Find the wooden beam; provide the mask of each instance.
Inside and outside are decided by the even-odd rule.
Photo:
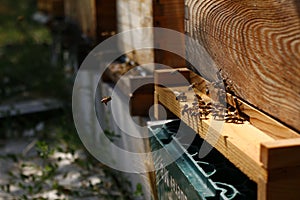
[[[261,144],[261,160],[265,168],[270,169],[275,169],[280,168],[300,166],[300,138],[294,139],[287,139],[281,140],[274,142],[266,142]]]
[[[270,136],[271,137],[275,139],[283,139],[296,138],[300,138],[300,134],[293,130],[287,127],[283,124],[273,118],[250,105],[246,102],[239,98],[234,98],[236,97],[229,93],[226,93],[226,102],[232,106],[235,106],[236,103],[234,99],[236,99],[242,112],[249,116],[249,120],[250,124],[254,126]],[[207,88],[208,87],[212,88],[211,83],[206,80],[193,72],[189,71],[190,75],[189,79],[192,83],[196,83],[195,88],[198,92],[205,93]],[[157,74],[161,73],[162,72],[158,71]]]
[[[260,158],[264,168],[268,171],[268,176],[267,180],[261,180],[259,183],[259,189],[258,194],[260,199],[296,199],[300,199],[300,189],[299,185],[300,181],[300,139],[289,139],[281,140],[277,141],[265,142],[261,144],[261,158]]]
[[[203,138],[209,135],[210,141],[218,141],[213,146],[219,151],[251,179],[258,183],[259,178],[266,179],[267,177],[266,171],[262,167],[262,165],[259,159],[260,142],[265,141],[272,141],[274,139],[265,134],[248,123],[244,124],[227,124],[225,123],[221,132],[210,128],[211,120],[198,120],[188,115],[189,114],[182,115],[182,110],[185,104],[192,106],[191,104],[193,97],[193,92],[186,93],[189,102],[178,102],[174,94],[170,89],[180,91],[185,89],[181,87],[167,88],[156,86],[155,89],[158,95],[158,101],[166,107],[184,122],[194,130]]]
[[[237,95],[251,104],[269,114],[273,117],[281,121],[295,130],[300,131],[300,62],[300,2],[293,0],[280,1],[272,0],[261,1],[245,0],[241,1],[225,0],[205,0],[201,1],[185,0],[186,8],[185,31],[203,45],[222,72],[224,78],[229,78],[233,83],[232,87]],[[187,46],[187,58],[192,56],[197,57],[196,49],[191,46]]]
[[[296,138],[297,142],[300,138],[299,135],[285,126],[249,105],[241,100],[238,100],[241,110],[249,116],[249,121],[247,121],[242,124],[224,123],[222,130],[215,130],[210,127],[212,122],[211,118],[201,120],[188,114],[184,114],[182,111],[186,105],[191,108],[195,93],[207,102],[212,100],[205,94],[206,88],[210,83],[200,77],[194,73],[186,69],[180,69],[176,71],[175,69],[166,69],[162,70],[156,70],[154,75],[156,84],[155,87],[155,102],[160,103],[182,120],[199,134],[202,138],[206,138],[208,142],[213,143],[216,148],[236,166],[258,184],[260,181],[267,182],[268,178],[268,173],[267,168],[264,167],[260,157],[261,155],[261,143],[266,144],[275,144],[279,141],[283,141],[288,138]],[[194,81],[198,83],[194,90],[189,90],[186,85],[184,86],[178,86],[181,84],[186,82],[179,80],[174,71],[178,72],[177,76],[181,76],[180,73],[183,73],[187,80]],[[184,91],[187,98],[187,102],[179,102],[176,98],[175,91],[180,92]],[[234,105],[233,98],[231,94],[227,94],[228,103]],[[166,80],[169,87],[162,87],[160,82]]]

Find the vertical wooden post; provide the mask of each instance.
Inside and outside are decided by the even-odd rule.
[[[153,27],[160,27],[174,30],[179,32],[184,33],[184,0],[157,0],[153,2]],[[154,49],[154,59],[155,63],[160,63],[172,67],[176,68],[181,67],[185,67],[186,63],[185,59],[180,57],[177,55],[170,52],[159,49]],[[154,42],[159,45],[160,48],[164,49],[164,46],[167,45],[164,38],[159,37],[154,34]],[[177,41],[178,45],[182,46],[182,52],[185,53],[185,43],[184,39],[181,41]],[[168,35],[164,36],[168,38]]]
[[[267,181],[261,179],[258,185],[258,199],[261,200],[294,199],[300,199],[300,138],[296,139],[288,139],[262,143],[261,146],[260,159],[263,165],[263,167],[267,169],[268,173]]]

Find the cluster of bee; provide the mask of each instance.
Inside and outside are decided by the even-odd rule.
[[[223,120],[228,123],[232,123],[241,124],[248,119],[245,115],[246,114],[241,113],[240,108],[236,108],[230,105],[225,105],[221,103],[217,102],[205,102],[199,95],[195,95],[194,100],[191,107],[187,104],[185,104],[180,114],[184,117],[185,113],[193,117],[196,117],[202,120],[208,119],[209,114],[216,120]]]

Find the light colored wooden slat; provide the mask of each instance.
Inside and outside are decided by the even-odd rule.
[[[180,86],[184,84],[186,85],[189,83],[190,79],[189,74],[190,76],[190,72],[188,69],[184,68],[178,68],[176,69],[167,69],[155,70],[154,77],[154,82],[161,85],[168,86],[173,86],[175,85]]]
[[[266,180],[267,176],[266,170],[263,168],[259,158],[260,148],[260,143],[264,141],[274,141],[274,139],[265,134],[248,123],[242,124],[237,124],[225,123],[221,132],[219,132],[213,129],[209,128],[211,124],[211,120],[202,120],[201,122],[194,118],[190,117],[186,114],[182,116],[181,111],[186,103],[184,102],[178,102],[172,91],[170,89],[156,86],[155,90],[158,96],[158,101],[162,103],[165,106],[178,117],[182,119],[185,123],[195,130],[202,138],[206,138],[209,133],[211,142],[212,141],[218,140],[214,146],[216,148],[251,179],[257,182],[261,179]],[[189,92],[185,94],[188,96],[188,100],[187,104],[191,104],[193,98],[193,92]],[[185,88],[175,87],[174,90],[180,90]]]
[[[250,123],[264,132],[275,139],[297,138],[300,138],[300,135],[292,129],[288,128],[281,123],[277,121],[269,116],[261,112],[250,105],[244,102],[240,99],[236,99],[241,106],[242,111],[250,117]],[[233,101],[233,96],[229,94],[227,94],[227,102],[231,104],[232,105],[236,105]]]
[[[222,69],[223,76],[230,79],[234,83],[233,88],[236,94],[258,108],[264,111],[288,125],[294,129],[300,131],[300,78],[300,14],[300,5],[299,1],[290,0],[282,1],[271,0],[261,1],[243,0],[245,1],[219,0],[206,0],[200,1],[186,0],[188,16],[185,22],[186,26],[186,30],[190,36],[198,40],[208,51],[218,67]],[[188,57],[193,56],[196,51],[192,46],[188,46]]]
[[[203,93],[210,83],[194,73],[184,68],[177,69],[179,70],[171,69],[156,70],[154,75],[156,84],[155,89],[155,103],[161,103],[173,113],[181,119],[210,143],[217,141],[214,146],[226,157],[253,180],[259,184],[261,179],[263,183],[268,181],[269,176],[266,168],[261,161],[261,153],[270,146],[272,149],[272,145],[279,145],[289,137],[291,143],[297,146],[297,142],[300,138],[298,134],[280,123],[242,101],[238,99],[242,111],[250,117],[250,121],[243,124],[224,123],[223,127],[221,131],[210,129],[211,121],[213,119],[201,120],[195,117],[182,113],[182,108],[187,104],[191,108],[195,92],[208,102],[211,99]],[[175,96],[174,91],[180,92],[184,91],[187,96],[187,102],[179,102]],[[185,81],[198,82],[193,91],[187,89],[188,86]],[[234,106],[233,97],[231,94],[227,94],[228,103]],[[186,79],[184,81],[179,79],[182,73]],[[161,82],[165,82],[168,87],[161,87]],[[267,147],[261,146],[261,143],[267,145]],[[181,84],[185,84],[185,86],[178,86]],[[294,166],[295,162],[290,165]],[[292,153],[291,159],[294,155]]]

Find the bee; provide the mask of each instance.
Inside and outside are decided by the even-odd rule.
[[[181,113],[182,115],[183,116],[187,111],[188,113],[188,104],[185,104],[183,108]]]
[[[186,102],[187,101],[187,97],[185,93],[186,92],[180,92],[180,93],[176,91],[174,93],[176,97],[176,101],[177,100],[180,102]]]
[[[192,84],[188,86],[188,91],[190,91],[194,88],[196,87],[196,83],[192,83]]]
[[[106,106],[108,102],[112,100],[111,96],[106,96],[101,99],[101,103],[104,103]]]

